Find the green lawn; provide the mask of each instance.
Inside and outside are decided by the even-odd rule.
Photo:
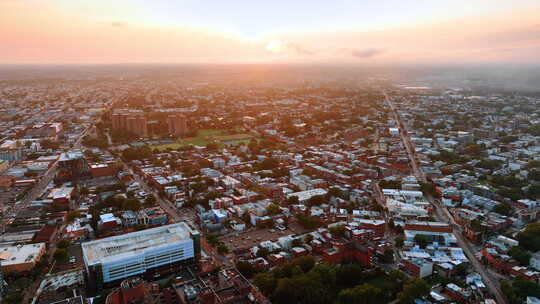
[[[168,148],[173,149],[177,149],[185,145],[190,145],[205,146],[213,141],[210,137],[216,137],[220,140],[231,142],[235,145],[242,143],[249,143],[250,139],[245,139],[250,135],[245,133],[235,134],[227,134],[226,130],[206,129],[196,131],[198,136],[195,137],[180,139],[175,143],[166,144],[153,146],[154,149],[164,150]],[[234,131],[240,131],[239,129]]]

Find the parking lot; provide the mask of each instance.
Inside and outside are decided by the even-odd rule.
[[[246,232],[239,232],[237,236],[235,234],[220,238],[231,250],[249,248],[256,246],[258,246],[261,242],[270,240],[271,241],[276,241],[280,237],[289,235],[293,235],[302,234],[308,231],[301,226],[300,226],[295,219],[291,218],[289,221],[287,229],[282,231],[275,228],[256,229]]]
[[[285,236],[291,234],[295,234],[291,231],[289,229],[282,231],[275,229],[267,229],[257,229],[249,232],[241,233],[237,236],[231,236],[225,237],[221,239],[231,250],[242,248],[250,248],[254,246],[257,246],[260,242],[268,240],[276,240],[280,237]]]

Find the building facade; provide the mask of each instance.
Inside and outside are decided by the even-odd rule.
[[[176,136],[182,136],[186,135],[188,131],[187,126],[187,121],[185,115],[177,113],[175,113],[167,116],[167,120],[168,130],[169,134]]]
[[[87,274],[88,284],[96,286],[99,291],[103,287],[115,286],[124,279],[135,276],[142,276],[148,279],[154,279],[163,275],[173,273],[184,265],[193,265],[200,259],[200,233],[190,227],[184,222],[173,224],[126,234],[93,241],[82,244],[83,256]]]
[[[121,130],[129,132],[141,137],[147,137],[148,133],[147,120],[144,114],[144,112],[136,110],[121,110],[112,114],[112,128],[116,131]]]

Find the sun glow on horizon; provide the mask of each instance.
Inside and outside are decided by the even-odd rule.
[[[287,62],[325,62],[334,63],[376,62],[399,63],[479,62],[540,62],[540,36],[540,1],[520,0],[511,3],[501,0],[479,0],[467,6],[465,0],[443,0],[427,4],[420,0],[412,0],[407,3],[395,0],[383,0],[376,2],[360,0],[354,1],[342,0],[332,4],[324,1],[294,1],[277,0],[271,4],[236,0],[205,3],[193,0],[174,2],[162,0],[147,1],[143,0],[92,1],[44,0],[40,1],[4,0],[0,2],[0,57],[3,63],[73,63],[82,62],[101,63],[134,62],[272,62],[276,60]]]

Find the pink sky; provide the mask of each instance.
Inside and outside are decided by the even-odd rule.
[[[310,20],[311,16],[304,18],[283,18],[276,20],[279,10],[244,20],[240,17],[222,18],[215,12],[197,11],[198,7],[150,7],[121,0],[108,2],[103,0],[73,2],[59,1],[1,0],[0,5],[0,63],[15,64],[24,63],[232,63],[273,62],[354,63],[452,63],[503,62],[540,63],[540,5],[525,1],[503,10],[478,7],[459,13],[445,12],[453,7],[434,7],[427,13],[411,9],[404,19],[398,10],[377,11],[377,7],[358,6],[363,18],[356,18],[353,13],[339,21],[340,16],[329,16],[322,5],[319,12],[314,9],[312,18],[320,18],[320,22]],[[232,5],[229,9],[237,13],[244,7]],[[370,19],[372,9],[383,17]],[[258,9],[251,7],[243,13],[249,15]],[[313,13],[308,10],[303,14]]]

